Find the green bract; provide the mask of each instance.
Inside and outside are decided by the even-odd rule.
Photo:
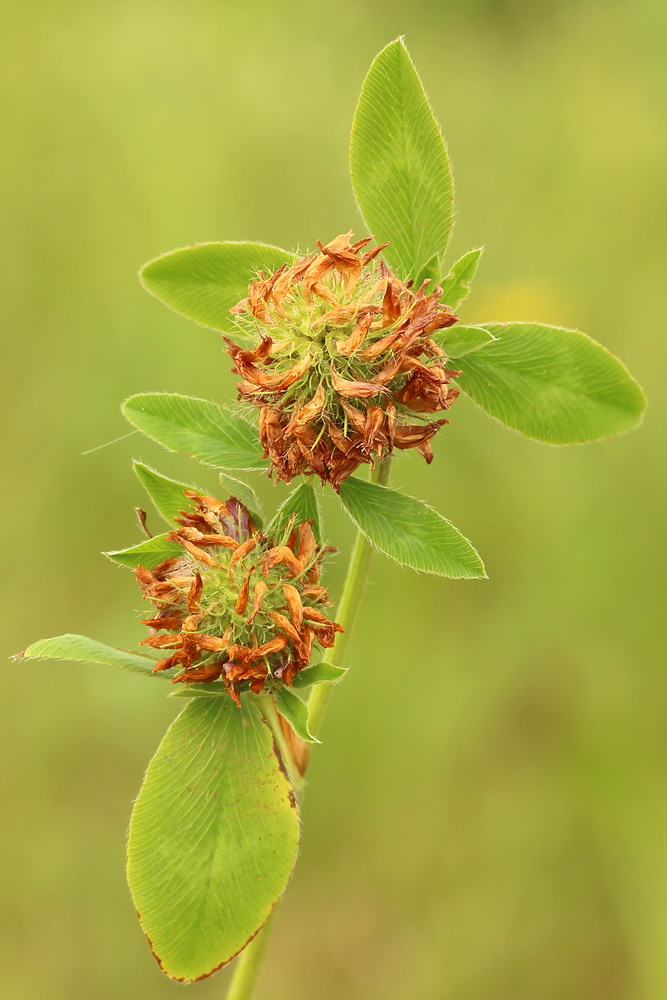
[[[225,472],[219,474],[219,479],[223,492],[227,495],[234,496],[244,504],[251,513],[256,523],[261,527],[263,523],[262,510],[262,506],[256,493],[252,488],[245,483]]]
[[[318,664],[314,664],[305,668],[296,676],[293,683],[293,687],[298,688],[303,688],[320,682],[336,683],[343,679],[347,669],[325,662]]]
[[[476,272],[483,249],[479,248],[468,252],[453,264],[448,274],[441,283],[443,300],[455,309],[464,301],[470,290],[470,286]]]
[[[184,491],[190,489],[201,493],[202,489],[191,484],[184,484],[164,476],[150,467],[140,462],[134,461],[134,470],[160,515],[171,527],[171,523],[183,507],[185,502]]]
[[[321,530],[317,498],[312,486],[308,482],[304,481],[292,491],[278,509],[274,517],[267,527],[267,532],[277,535],[282,534],[290,520],[295,517],[297,521],[311,521],[316,538],[321,540]]]
[[[276,706],[282,717],[288,721],[296,734],[304,741],[318,743],[318,739],[312,735],[309,728],[308,707],[299,697],[283,686],[276,692]]]

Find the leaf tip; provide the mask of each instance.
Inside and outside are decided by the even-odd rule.
[[[140,284],[145,290],[150,291],[146,281],[146,272],[151,262],[147,262],[141,266],[137,272],[137,277]]]
[[[132,409],[144,394],[133,394],[121,402],[120,407],[121,413],[129,422],[133,423],[132,417],[130,415]]]
[[[378,55],[392,48],[399,47],[406,48],[405,36],[404,34],[400,34],[387,43],[379,50]]]
[[[21,661],[27,659],[44,659],[40,649],[47,640],[37,640],[29,645],[26,649],[10,657],[14,661]]]
[[[106,558],[112,563],[117,566],[127,568],[127,564],[121,558],[125,550],[115,550],[105,551],[103,550],[99,553]]]
[[[138,280],[141,287],[151,295],[161,301],[164,301],[156,290],[154,283],[154,273],[159,267],[166,257],[170,256],[170,254],[163,254],[144,263],[139,269],[137,273]]]

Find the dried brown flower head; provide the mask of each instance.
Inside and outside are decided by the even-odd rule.
[[[256,693],[277,683],[291,684],[295,675],[309,662],[315,644],[330,648],[339,629],[320,609],[331,603],[319,580],[323,549],[317,545],[310,522],[290,523],[280,538],[269,539],[257,529],[247,509],[234,497],[225,502],[187,490],[191,507],[174,520],[181,526],[167,537],[183,547],[183,556],[166,560],[151,570],[138,566],[136,576],[145,597],[155,605],[158,613],[142,622],[154,631],[141,643],[166,652],[153,670],[182,669],[172,682],[199,683],[222,679],[238,705],[240,691],[248,689]]]
[[[350,233],[339,236],[326,246],[318,242],[320,252],[302,258],[289,268],[286,264],[268,278],[262,273],[249,285],[248,296],[231,310],[256,346],[248,349],[225,338],[236,371],[242,378],[238,396],[260,407],[259,431],[262,444],[279,478],[288,482],[299,473],[314,473],[337,488],[361,464],[379,461],[395,449],[417,448],[429,463],[433,459],[430,440],[447,420],[428,420],[428,415],[449,409],[459,392],[449,380],[461,373],[447,368],[446,355],[430,335],[457,322],[451,308],[440,302],[441,288],[426,295],[425,284],[416,290],[392,274],[375,256],[388,244],[365,250],[370,238],[352,244]]]

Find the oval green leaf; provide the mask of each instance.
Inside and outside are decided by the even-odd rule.
[[[167,541],[166,533],[158,535],[122,550],[109,551],[104,553],[109,559],[118,564],[133,569],[138,566],[142,566],[147,569],[151,569],[157,566],[165,560],[183,555],[183,549],[178,543]]]
[[[557,445],[589,442],[628,431],[640,423],[645,404],[644,392],[619,360],[591,338],[577,331],[535,323],[484,323],[484,327],[497,339],[466,358],[458,385],[482,409],[497,420],[527,436],[542,442]]]
[[[419,77],[402,40],[397,39],[382,50],[372,64],[363,84],[352,127],[350,158],[351,179],[356,199],[368,229],[378,241],[392,241],[383,254],[391,266],[403,277],[414,277],[433,257],[442,253],[447,245],[452,227],[453,183],[446,146]]]
[[[389,488],[351,477],[340,486],[340,497],[344,507],[355,524],[378,550],[401,564],[422,572],[456,579],[485,577],[485,569],[480,557],[470,542],[448,521],[425,503]]]
[[[75,634],[65,634],[60,636],[39,640],[28,647],[23,654],[19,654],[19,658],[34,659],[48,659],[96,663],[113,666],[136,673],[167,679],[173,677],[173,671],[166,671],[156,674],[152,672],[155,665],[155,660],[143,655],[111,647],[90,638]]]
[[[130,397],[122,406],[122,412],[131,424],[143,433],[169,450],[183,453],[215,468],[243,470],[265,469],[266,465],[259,444],[256,429],[229,408],[199,398],[167,393],[144,393]]]
[[[230,309],[246,296],[248,285],[260,269],[270,275],[283,264],[293,262],[294,255],[275,246],[250,242],[210,242],[175,250],[149,262],[140,270],[140,280],[147,290],[175,311],[209,328],[224,332],[233,331],[235,324]]]
[[[290,878],[297,855],[299,824],[293,791],[274,749],[272,735],[253,706],[237,708],[230,698],[195,698],[187,705],[169,729],[150,764],[132,815],[128,848],[128,880],[144,932],[163,971],[173,979],[188,982],[207,977],[238,954],[263,925]]]

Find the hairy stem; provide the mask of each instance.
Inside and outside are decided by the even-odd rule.
[[[324,661],[341,665],[347,649],[351,633],[359,611],[362,596],[366,584],[372,551],[371,545],[363,534],[358,530],[355,540],[341,597],[335,619],[346,631],[337,634],[335,644],[324,657]],[[264,955],[268,945],[273,915],[264,927],[239,956],[226,1000],[252,1000]],[[309,727],[314,736],[319,736],[335,685],[328,683],[316,684],[309,699]],[[391,459],[387,458],[371,471],[371,481],[383,485],[388,482]],[[273,718],[276,706],[263,706],[262,710],[268,709],[267,721],[276,735],[277,717]],[[279,748],[284,752],[283,740],[278,740]]]

